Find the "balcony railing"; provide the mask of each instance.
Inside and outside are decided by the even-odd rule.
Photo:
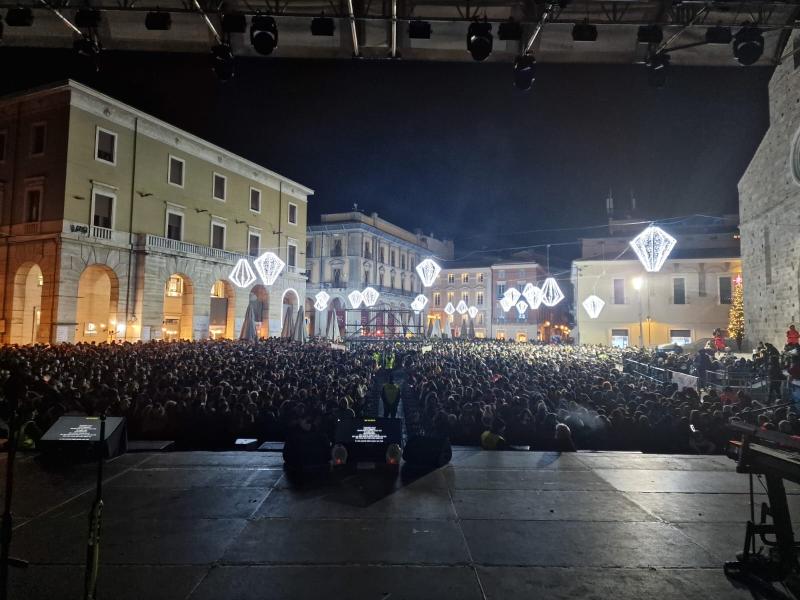
[[[40,222],[29,222],[24,224],[23,229],[23,234],[34,234],[39,233],[40,229]]]
[[[113,230],[109,228],[95,226],[91,226],[91,236],[98,239],[111,240]]]
[[[234,263],[241,258],[247,258],[246,255],[211,247],[153,235],[145,234],[145,245],[148,247],[188,254],[192,254],[227,262]]]

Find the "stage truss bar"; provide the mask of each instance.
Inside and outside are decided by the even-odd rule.
[[[422,315],[408,309],[376,308],[358,309],[345,309],[345,330],[343,334],[343,342],[353,342],[405,340],[423,341],[425,335],[424,319]]]

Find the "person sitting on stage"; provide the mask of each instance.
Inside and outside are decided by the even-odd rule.
[[[495,418],[491,423],[489,430],[485,431],[481,434],[481,447],[485,450],[503,450],[506,446],[506,441],[503,436],[505,429],[505,423],[499,418]]]
[[[570,429],[565,423],[560,423],[556,425],[555,432],[556,450],[560,452],[575,452],[576,448],[572,438]]]

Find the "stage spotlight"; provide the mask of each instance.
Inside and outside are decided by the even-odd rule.
[[[79,8],[75,14],[75,23],[78,28],[91,29],[95,29],[100,26],[101,19],[101,15],[100,11],[89,7],[90,8]]]
[[[348,457],[348,453],[347,448],[341,444],[337,444],[332,447],[331,454],[332,458],[332,462],[334,466],[340,466],[346,464]]]
[[[750,66],[757,62],[763,53],[764,47],[764,39],[760,28],[750,24],[744,24],[741,29],[737,32],[733,39],[733,52],[735,57],[740,64],[744,66]]]
[[[646,63],[648,78],[648,84],[653,87],[660,88],[664,87],[666,83],[667,71],[669,66],[670,58],[664,51],[649,57]]]
[[[28,27],[33,26],[34,16],[31,8],[24,6],[17,6],[8,10],[5,19],[7,25],[13,27]]]
[[[520,41],[522,38],[522,25],[512,19],[510,19],[501,23],[498,28],[498,39],[505,41]]]
[[[408,34],[410,39],[430,39],[432,32],[430,22],[419,20],[413,20],[409,22],[408,29]]]
[[[86,36],[82,36],[74,41],[73,48],[75,52],[76,60],[73,69],[85,76],[100,71],[99,60],[101,49],[96,41]]]
[[[535,67],[536,63],[535,58],[531,55],[520,55],[515,59],[514,70],[514,86],[521,91],[526,91],[530,89],[535,78]]]
[[[230,45],[226,44],[220,44],[212,47],[211,51],[212,69],[219,80],[224,81],[231,80],[234,76],[234,59]]]
[[[257,15],[252,18],[250,32],[250,40],[253,47],[259,54],[266,55],[271,54],[278,44],[278,31],[276,23],[272,16]]]
[[[486,22],[476,22],[470,24],[467,35],[467,48],[475,61],[483,61],[491,54],[493,45],[493,36],[491,32],[492,27],[490,23]]]
[[[652,25],[648,26],[640,26],[638,30],[637,40],[639,43],[658,44],[663,40],[663,33],[661,27],[657,25]]]
[[[311,34],[314,36],[333,36],[335,29],[335,21],[331,18],[322,16],[311,19]]]
[[[705,37],[708,44],[729,44],[732,40],[732,33],[730,27],[715,26],[717,27],[709,27],[706,31]]]
[[[579,23],[574,25],[572,32],[573,40],[577,42],[593,42],[597,40],[598,34],[596,26],[588,23]]]
[[[148,30],[163,31],[171,30],[171,15],[169,12],[161,11],[152,11],[147,13],[145,20],[145,25]]]
[[[225,33],[245,33],[247,29],[247,20],[244,14],[236,12],[224,14],[222,18],[222,31]]]

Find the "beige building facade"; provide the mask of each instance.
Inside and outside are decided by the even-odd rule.
[[[0,308],[0,340],[5,343],[36,343],[224,337],[237,337],[247,306],[254,306],[260,335],[278,335],[285,305],[297,308],[305,299],[304,255],[308,188],[80,84],[68,83],[0,99],[0,278],[6,282]],[[259,283],[240,289],[230,279],[231,270],[242,257],[249,260],[270,249],[288,265],[270,288]]]

